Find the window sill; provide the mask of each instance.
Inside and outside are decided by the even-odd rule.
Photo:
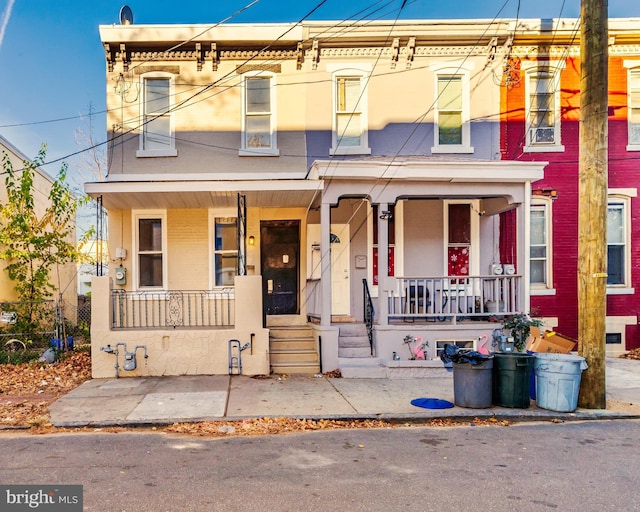
[[[530,295],[533,296],[545,296],[556,295],[556,289],[554,288],[531,288],[530,291]]]
[[[635,290],[634,288],[626,287],[617,287],[607,286],[606,293],[608,295],[630,295],[635,294]]]
[[[345,155],[371,155],[371,149],[367,147],[338,147],[336,148],[334,147],[330,149],[330,156]]]
[[[166,157],[175,157],[179,154],[176,149],[167,149],[165,150],[138,150],[136,153],[136,157],[141,158]]]
[[[239,156],[250,157],[279,156],[279,148],[245,148],[239,150],[238,154]]]
[[[564,152],[565,150],[564,145],[530,145],[523,148],[523,153],[529,153]]]
[[[453,145],[449,146],[445,145],[440,145],[438,146],[434,146],[430,149],[432,154],[474,154],[474,147],[469,146]]]
[[[640,144],[630,144],[626,146],[626,150],[629,151],[640,151]]]

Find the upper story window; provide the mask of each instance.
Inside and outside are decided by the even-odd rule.
[[[240,156],[278,156],[275,108],[275,77],[265,72],[247,73],[243,76],[244,85],[243,90],[244,94],[243,109],[243,129]]]
[[[367,76],[363,70],[341,69],[335,71],[333,77],[333,88],[334,92],[333,107],[334,107],[331,155],[366,154],[372,154],[368,146],[367,109]]]
[[[137,289],[152,288],[166,288],[166,216],[164,212],[142,211],[133,214],[135,239],[134,244],[135,251],[134,270]]]
[[[537,200],[530,206],[530,281],[532,289],[552,289],[551,268],[551,250],[550,246],[551,234],[551,201]]]
[[[173,133],[173,123],[171,110],[173,79],[165,74],[146,74],[141,77],[142,82],[141,87],[142,91],[141,98],[142,120],[143,124],[140,134],[139,148],[137,152],[137,157],[164,157],[177,155]]]
[[[625,61],[625,66],[629,68],[628,73],[628,141],[627,150],[636,151],[640,151],[640,61]]]
[[[470,146],[469,79],[468,74],[451,74],[443,72],[436,75],[435,128],[435,138],[432,153],[472,153],[474,149]]]
[[[560,102],[560,71],[562,66],[556,64],[552,66],[544,62],[538,62],[538,67],[534,67],[527,70],[526,79],[526,137],[525,152],[550,152],[565,151],[560,141],[561,127]]]

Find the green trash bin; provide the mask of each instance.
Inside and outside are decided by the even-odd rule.
[[[493,378],[493,403],[498,406],[516,408],[528,408],[530,404],[530,397],[531,377],[535,360],[535,356],[522,353],[494,353]]]

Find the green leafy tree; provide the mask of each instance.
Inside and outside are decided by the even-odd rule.
[[[6,271],[13,282],[20,301],[27,310],[18,312],[24,323],[23,328],[37,327],[38,304],[52,297],[55,287],[52,283],[52,271],[59,266],[79,261],[81,257],[75,237],[75,213],[84,200],[75,198],[66,182],[67,165],[63,164],[49,191],[46,207],[38,206],[35,199],[34,178],[38,167],[44,164],[47,147],[43,145],[37,157],[32,161],[24,160],[22,169],[15,171],[8,155],[3,154],[3,166],[7,196],[6,204],[0,204],[0,258],[7,261]]]

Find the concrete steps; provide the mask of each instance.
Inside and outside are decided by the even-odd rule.
[[[269,327],[270,364],[272,373],[293,374],[315,374],[320,372],[320,363],[312,330],[309,326],[295,325],[289,326],[279,325]]]
[[[370,343],[365,324],[349,324],[341,325],[339,331],[338,356],[338,365],[343,378],[385,378],[387,374],[387,369],[382,365],[382,361],[378,358],[372,357]]]
[[[371,358],[371,349],[366,327],[364,324],[346,324],[340,326],[339,331],[338,358]]]
[[[387,378],[387,368],[383,366],[380,358],[375,358],[370,356],[366,358],[362,357],[355,358],[351,357],[344,358],[340,357],[338,359],[338,364],[342,378]]]

